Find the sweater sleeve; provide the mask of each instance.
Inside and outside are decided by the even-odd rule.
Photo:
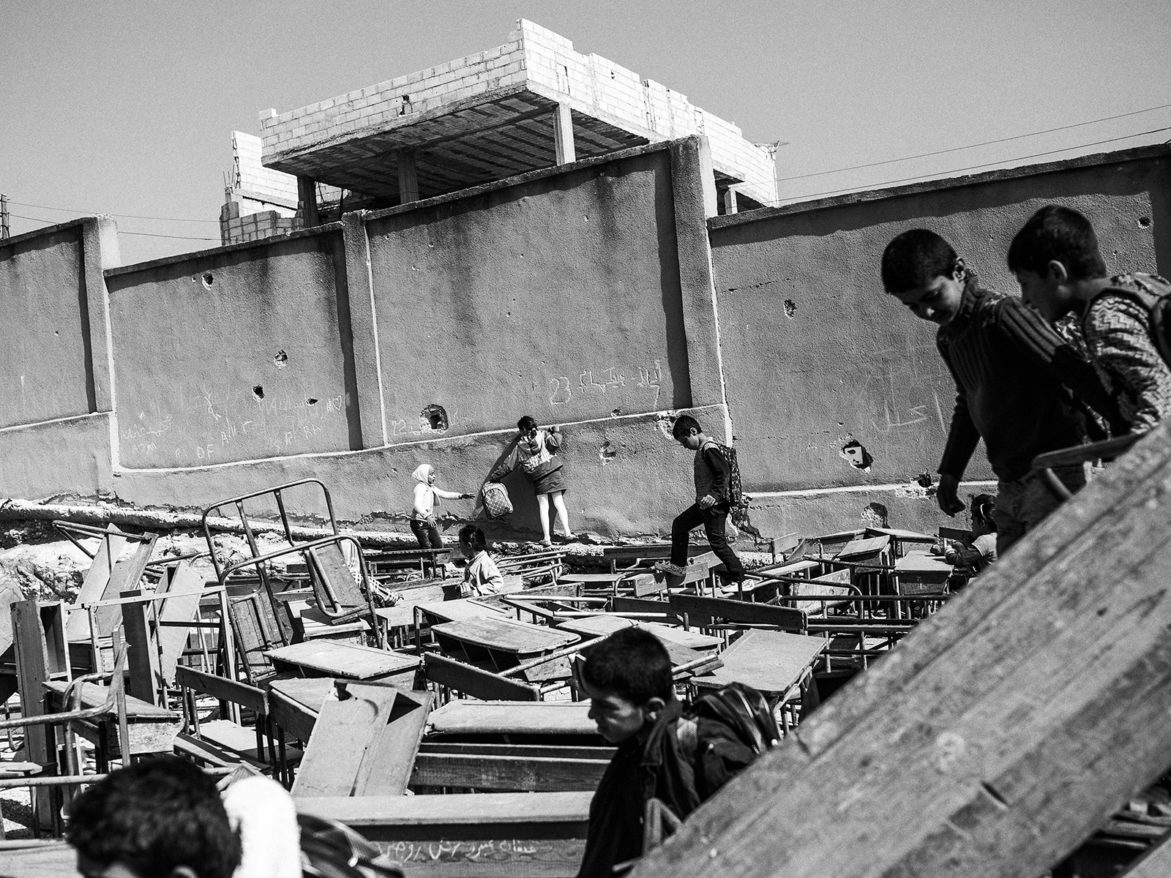
[[[1171,415],[1171,371],[1151,340],[1145,309],[1140,305],[1118,296],[1104,295],[1092,304],[1085,317],[1084,325],[1087,344],[1102,375],[1120,399],[1127,428],[1121,432],[1149,430],[1163,419]]]
[[[446,499],[458,499],[462,498],[460,493],[432,487],[432,490],[436,496]]]
[[[562,435],[560,432],[546,431],[545,436],[545,447],[552,453],[556,453],[560,448],[562,444]]]
[[[945,448],[938,469],[940,474],[954,476],[957,480],[961,478],[980,438],[979,433],[970,415],[965,392],[954,371],[946,342],[941,338],[937,338],[937,345],[940,355],[952,376],[956,389],[956,398]]]
[[[1078,402],[1104,417],[1114,431],[1126,432],[1125,424],[1120,420],[1118,408],[1105,389],[1092,364],[1068,341],[1060,336],[1052,326],[1038,313],[1015,297],[1007,296],[998,303],[996,312],[997,324],[1005,337],[1043,372],[1069,389]]]

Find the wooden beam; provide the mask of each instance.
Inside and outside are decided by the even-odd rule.
[[[911,633],[897,649],[824,705],[789,737],[694,813],[677,835],[642,861],[632,875],[714,875],[860,878],[864,875],[1035,876],[1049,870],[1131,796],[1168,768],[1166,718],[1171,711],[1171,639],[1166,635],[1171,612],[1171,524],[1164,513],[1171,482],[1171,423],[1164,423],[1021,542],[959,597]]]
[[[576,161],[576,155],[571,112],[568,103],[559,103],[553,112],[553,120],[555,147],[555,160],[558,165],[571,163]]]
[[[551,792],[595,789],[610,759],[584,759],[563,757],[506,756],[477,754],[419,753],[411,780],[411,787],[449,787],[486,791]]]

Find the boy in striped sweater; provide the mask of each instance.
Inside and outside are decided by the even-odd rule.
[[[994,514],[997,527],[997,551],[1001,555],[1061,503],[1031,468],[1032,459],[1040,453],[1083,443],[1087,434],[1087,419],[1078,404],[1088,405],[1117,424],[1115,410],[1088,360],[1020,299],[984,289],[947,241],[930,230],[912,229],[892,239],[883,253],[881,269],[884,288],[920,318],[938,324],[937,347],[956,384],[956,400],[939,471],[937,502],[944,513],[954,515],[964,508],[956,490],[980,438],[999,484]],[[1074,492],[1086,482],[1082,466],[1055,469],[1057,476]]]

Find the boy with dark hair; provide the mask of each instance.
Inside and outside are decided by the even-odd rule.
[[[938,324],[937,347],[955,382],[957,394],[946,446],[940,464],[937,503],[950,516],[965,508],[956,491],[978,441],[983,438],[991,467],[999,480],[994,514],[997,526],[997,548],[1000,555],[1061,503],[1030,466],[1036,454],[1083,443],[1088,426],[1069,391],[1097,411],[1113,417],[1114,409],[1088,361],[1020,299],[983,289],[948,242],[931,230],[912,229],[892,239],[883,253],[881,271],[884,287],[918,317]],[[1086,480],[1081,466],[1058,468],[1055,473],[1070,490],[1078,490]]]
[[[675,421],[672,428],[673,437],[684,447],[695,451],[694,472],[696,502],[675,518],[672,525],[672,544],[670,561],[657,563],[656,568],[659,572],[679,576],[684,574],[687,561],[687,544],[690,531],[702,524],[711,549],[724,564],[726,580],[733,583],[742,581],[744,577],[743,565],[727,541],[726,524],[731,508],[729,487],[731,470],[718,443],[705,434],[697,420],[690,415],[681,415]]]
[[[503,587],[503,577],[496,563],[489,553],[487,539],[482,529],[473,524],[466,524],[459,530],[459,545],[469,560],[464,572],[464,578],[461,593],[467,596],[479,596],[499,593]]]
[[[1146,432],[1171,413],[1171,371],[1152,336],[1151,311],[1158,299],[1171,293],[1171,283],[1156,275],[1133,273],[1109,278],[1091,222],[1077,210],[1050,204],[1037,211],[1014,237],[1007,256],[1008,266],[1016,276],[1025,301],[1037,308],[1046,319],[1054,323],[1071,312],[1079,317],[1090,357],[1106,389],[1115,397],[1123,421],[1130,432]]]
[[[77,853],[77,871],[86,878],[230,878],[242,858],[239,836],[231,826],[214,781],[193,764],[176,757],[163,757],[138,762],[116,771],[79,795],[70,806],[66,837]]]
[[[579,670],[579,684],[590,701],[589,717],[595,721],[600,735],[617,748],[591,802],[587,838],[578,878],[612,878],[616,867],[642,855],[646,805],[656,798],[681,820],[755,758],[755,753],[721,735],[718,726],[684,718],[681,704],[675,699],[670,658],[663,644],[647,630],[634,627],[619,630],[590,650]]]

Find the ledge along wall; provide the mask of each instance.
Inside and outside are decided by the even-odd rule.
[[[79,232],[66,228],[26,237],[0,265],[2,291],[27,310],[47,285],[62,302],[52,326],[70,326],[71,342],[57,350],[41,336],[22,354],[16,330],[5,349],[13,375],[36,366],[51,377],[39,407],[24,411],[6,395],[1,416],[16,426],[0,434],[0,458],[6,462],[2,496],[92,500],[112,497],[135,506],[195,510],[235,495],[314,475],[330,487],[338,517],[353,524],[406,530],[414,470],[422,461],[435,464],[447,489],[475,491],[506,448],[521,414],[564,427],[572,525],[610,535],[656,533],[691,499],[690,457],[670,439],[670,411],[693,410],[721,438],[727,431],[705,221],[716,212],[707,141],[690,138],[593,159],[382,212],[347,214],[341,222],[254,244],[237,245],[124,267],[107,255],[105,275],[83,273]],[[110,329],[92,349],[117,388],[118,406],[92,404],[95,369],[85,356],[77,289],[87,285],[109,311]],[[490,529],[497,536],[539,536],[535,499],[519,472],[506,479],[517,509]],[[46,447],[66,447],[78,428],[52,419],[92,415],[103,413],[101,442],[82,435],[71,472]],[[291,511],[311,519],[325,512],[309,489],[289,495]],[[472,501],[449,501],[439,508],[456,519],[471,515]],[[63,400],[48,406],[50,388]]]
[[[0,497],[196,510],[228,497],[314,475],[330,487],[339,519],[359,527],[406,530],[414,468],[432,462],[448,489],[475,491],[511,440],[519,415],[565,426],[571,524],[610,536],[661,534],[691,498],[691,458],[670,439],[670,417],[688,409],[718,438],[734,427],[746,489],[756,496],[753,518],[766,534],[822,533],[871,523],[933,531],[943,518],[917,476],[935,471],[954,397],[951,382],[935,350],[933,330],[883,294],[876,266],[886,241],[905,228],[924,225],[945,235],[993,287],[1016,290],[1002,259],[1012,234],[1037,207],[1052,200],[1080,208],[1095,220],[1111,268],[1171,269],[1166,146],[718,218],[706,140],[690,138],[596,158],[385,211],[348,213],[340,222],[291,235],[119,268],[113,221],[85,219],[0,242],[0,298],[11,318],[0,327]],[[493,537],[539,535],[534,498],[519,473],[506,479],[517,509],[488,528]],[[310,519],[325,512],[312,491],[289,496],[290,511]],[[441,505],[449,529],[472,512],[471,500]],[[991,475],[979,451],[969,469],[971,494]]]
[[[824,201],[716,218],[709,222],[728,403],[746,489],[755,496],[753,521],[767,533],[811,533],[881,523],[933,532],[941,522],[967,525],[966,512],[950,523],[918,480],[926,472],[934,484],[955,398],[953,382],[935,347],[935,327],[918,319],[882,290],[879,268],[882,251],[892,238],[908,228],[927,227],[948,239],[988,287],[1020,294],[1004,260],[1012,237],[1034,211],[1050,202],[1082,210],[1094,222],[1109,269],[1171,272],[1171,151],[1160,146],[901,188],[860,193]],[[962,498],[994,487],[982,445],[969,464]]]

